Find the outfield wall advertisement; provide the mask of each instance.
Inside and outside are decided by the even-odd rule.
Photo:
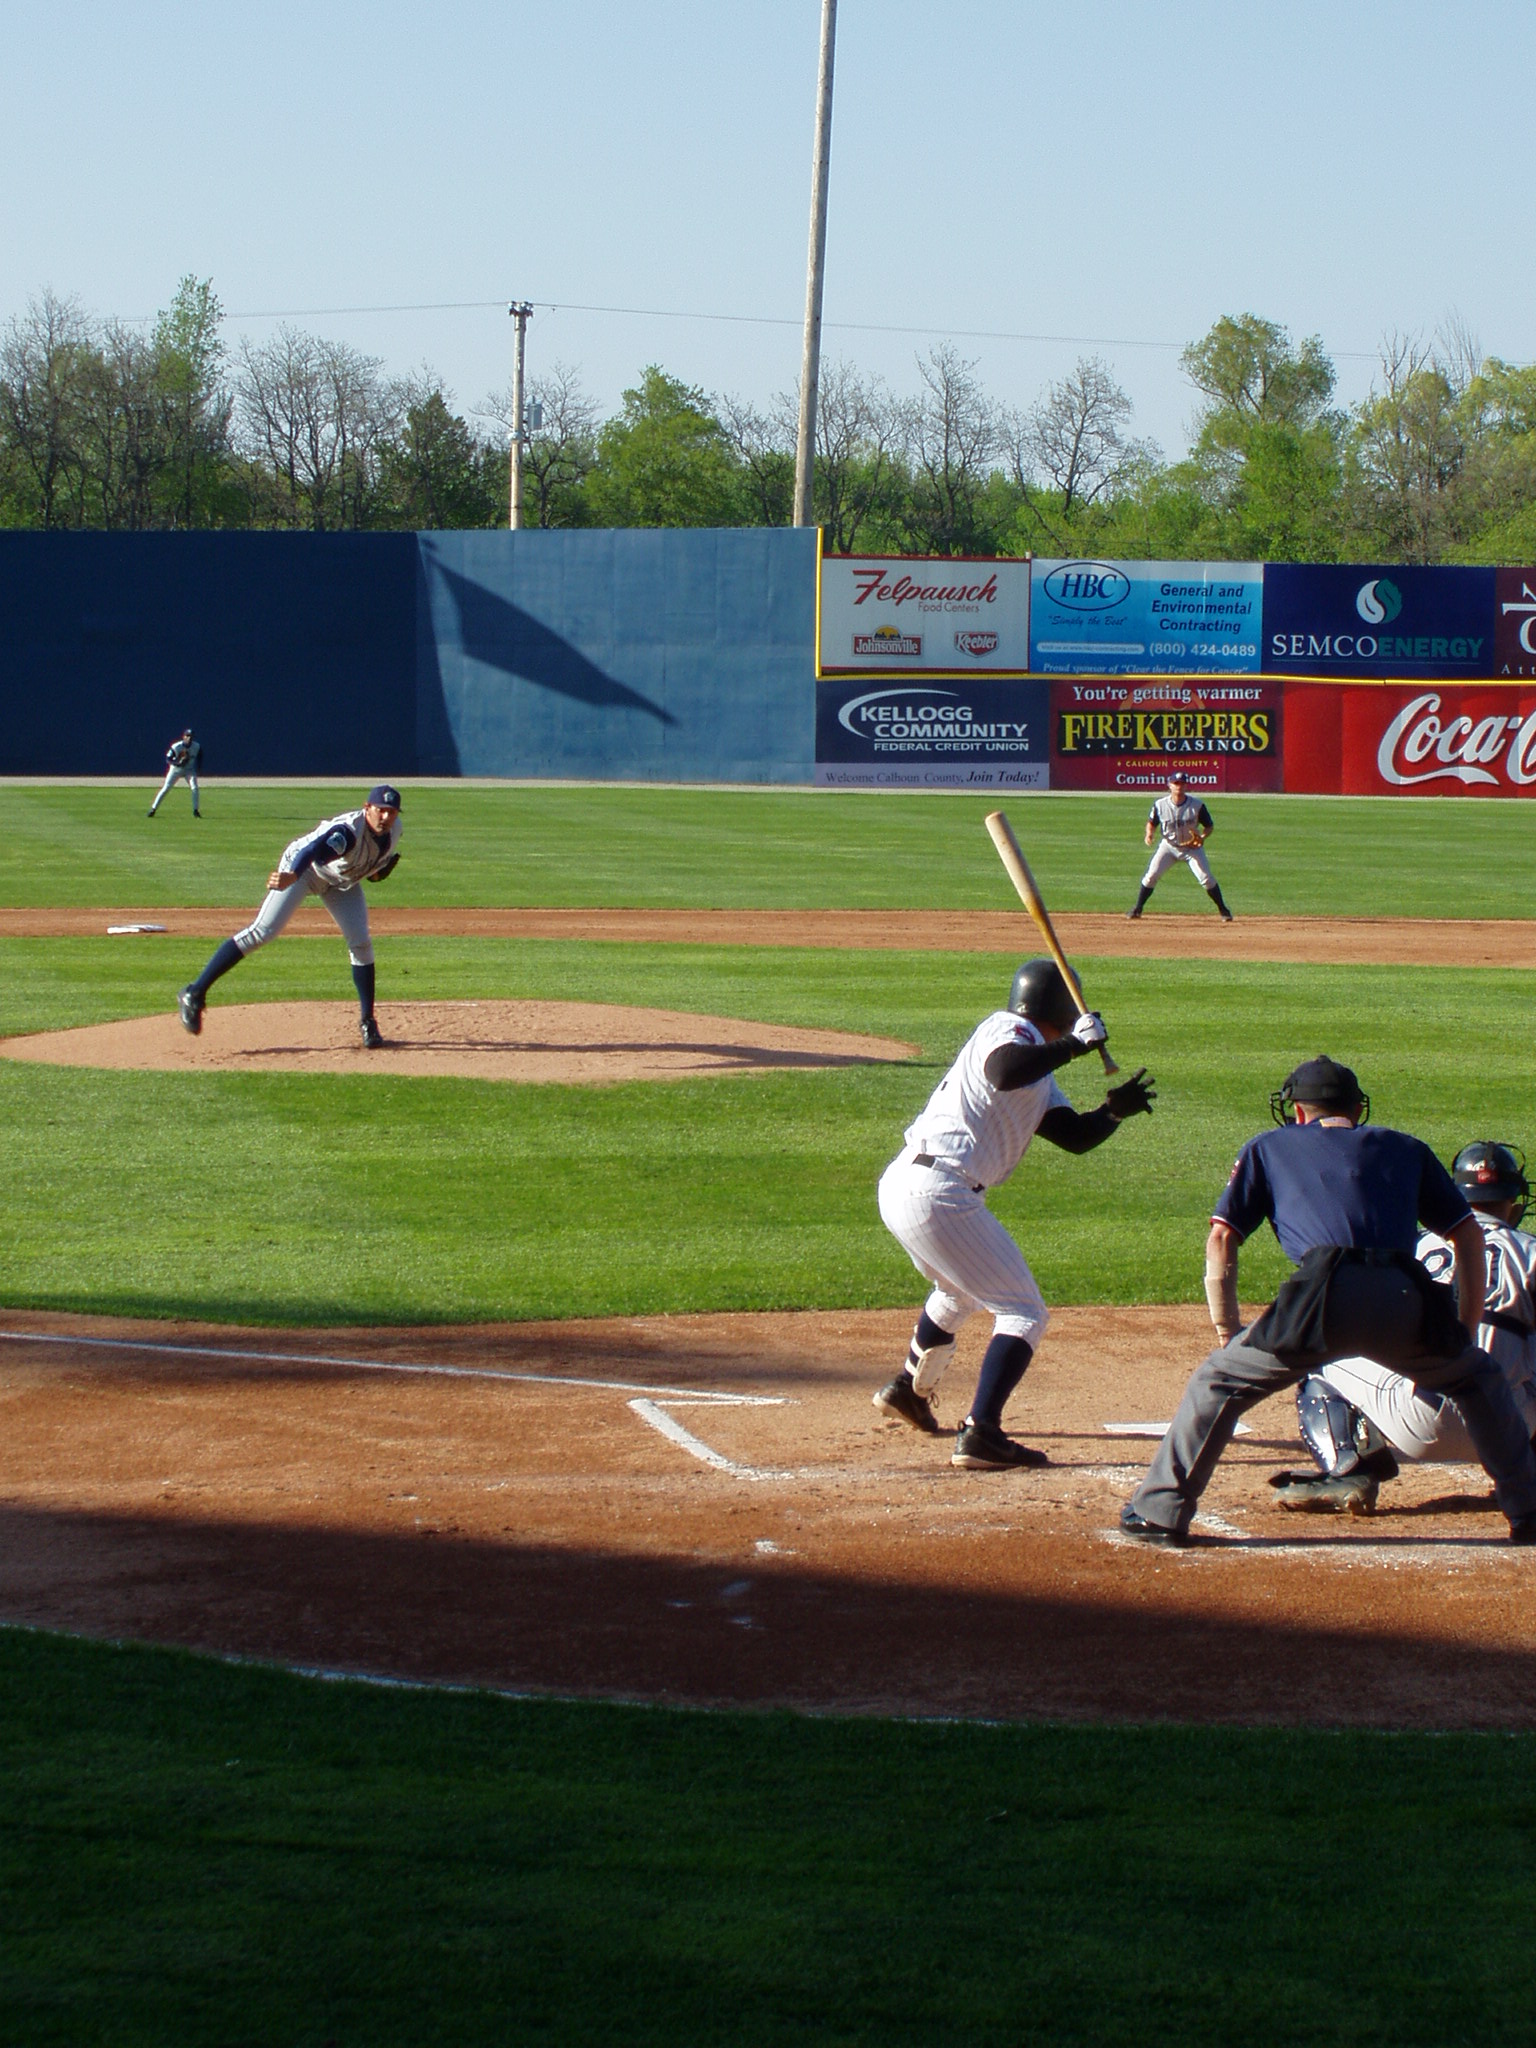
[[[966,675],[1018,675],[1029,669],[1030,563],[1026,560],[823,556],[819,566],[817,674]]]
[[[1057,680],[1051,684],[1050,787],[1061,789],[1156,790],[1176,771],[1200,791],[1279,790],[1283,777],[1282,718],[1283,686],[1257,677],[1250,682],[1191,680],[1164,683]]]
[[[1258,563],[1136,562],[1041,557],[1032,563],[1030,668],[1038,674],[1175,675],[1258,672],[1265,573]]]
[[[819,787],[876,786],[918,788],[1048,788],[1050,755],[1048,690],[1043,683],[980,678],[891,680],[875,683],[866,678],[817,682],[816,783]]]
[[[1285,686],[1284,788],[1290,792],[1359,795],[1475,795],[1500,797],[1536,795],[1536,680],[1528,684],[1468,686],[1394,684],[1376,688],[1291,683]]]

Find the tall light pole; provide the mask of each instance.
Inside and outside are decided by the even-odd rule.
[[[533,312],[531,303],[511,302],[507,310],[516,323],[512,395],[512,420],[510,462],[509,530],[518,530],[522,524],[524,416],[524,374],[526,325]]]
[[[805,320],[797,436],[793,523],[798,527],[812,524],[813,477],[825,252],[836,14],[837,0],[822,0],[821,34],[813,170]]]

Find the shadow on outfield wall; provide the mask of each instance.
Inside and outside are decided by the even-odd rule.
[[[1523,1646],[1421,1638],[1388,1625],[1353,1628],[1233,1616],[1139,1552],[1101,1558],[1096,1596],[914,1582],[901,1540],[892,1541],[884,1581],[788,1563],[748,1566],[727,1546],[717,1562],[527,1541],[510,1522],[502,1542],[469,1536],[412,1494],[409,1529],[293,1527],[217,1518],[179,1498],[148,1514],[91,1513],[65,1508],[0,1508],[0,1618],[102,1638],[137,1640],[359,1674],[667,1703],[989,1719],[1514,1728],[1536,1724],[1536,1655]]]
[[[455,605],[459,627],[459,643],[466,656],[513,677],[592,706],[639,710],[666,727],[678,722],[663,706],[602,670],[569,641],[511,602],[438,562],[435,566]]]

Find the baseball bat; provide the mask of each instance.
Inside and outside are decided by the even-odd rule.
[[[1088,1013],[1078,977],[1066,958],[1039,888],[1004,812],[996,811],[987,815],[985,823],[1003,864],[1024,906],[1039,930],[1050,954],[1061,973],[1080,1015]],[[1098,1047],[1105,1074],[1117,1074],[1121,1070],[1108,1053],[1106,1045]]]

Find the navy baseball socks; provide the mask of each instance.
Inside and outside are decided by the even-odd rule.
[[[1137,900],[1131,911],[1126,914],[1130,920],[1140,919],[1145,905],[1152,893],[1152,889],[1145,885],[1140,885]]]
[[[1044,1466],[1049,1462],[1047,1456],[1008,1437],[1001,1427],[1002,1410],[1024,1376],[1033,1354],[1031,1345],[1022,1337],[1000,1333],[994,1335],[984,1356],[971,1413],[959,1427],[951,1463],[969,1469],[1007,1469]]]
[[[1224,900],[1219,884],[1213,882],[1207,891],[1224,921],[1233,921],[1233,915]]]
[[[232,938],[221,943],[196,979],[181,990],[178,996],[178,1011],[183,1027],[194,1036],[200,1032],[207,994],[213,983],[239,963],[244,956]]]
[[[352,965],[352,976],[360,1004],[360,1034],[365,1048],[372,1050],[382,1048],[384,1041],[374,1015],[375,983],[376,972],[374,962],[363,965]]]

